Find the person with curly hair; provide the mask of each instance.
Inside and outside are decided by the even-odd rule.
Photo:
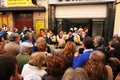
[[[62,52],[61,56],[63,59],[64,60],[66,69],[69,67],[72,67],[73,58],[74,54],[76,51],[76,44],[74,42],[70,41],[69,41],[65,44],[65,46]]]
[[[60,56],[52,55],[54,56],[49,56],[46,62],[46,70],[48,74],[43,76],[43,80],[61,80],[63,75],[65,71],[65,68],[63,60]]]

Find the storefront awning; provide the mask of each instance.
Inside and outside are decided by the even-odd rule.
[[[31,7],[2,7],[1,6],[0,11],[17,11],[26,10],[30,10],[41,11],[45,11],[47,9],[45,7],[41,6],[33,6],[35,7],[29,6]]]

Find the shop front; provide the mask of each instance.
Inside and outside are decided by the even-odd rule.
[[[31,0],[23,0],[22,2],[20,1],[12,0],[10,3],[10,0],[6,0],[7,2],[8,3],[3,5],[5,6],[1,6],[0,9],[0,26],[1,28],[4,23],[8,28],[12,28],[13,31],[13,28],[18,28],[19,31],[21,31],[24,27],[31,28],[34,30],[36,30],[36,27],[40,27],[35,23],[39,23],[37,22],[42,20],[43,22],[41,23],[45,24],[45,21],[46,17],[45,19],[46,15],[45,17],[46,8],[43,6],[36,6],[31,3]],[[44,26],[40,26],[43,27],[44,29]]]
[[[81,28],[79,27],[85,28],[87,27],[89,31],[89,35],[93,37],[97,35],[99,35],[103,36],[106,40],[107,42],[112,36],[113,31],[114,25],[113,27],[114,23],[114,4],[113,6],[114,0],[101,0],[103,1],[99,0],[95,1],[91,0],[71,0],[67,1],[65,0],[59,1],[57,0],[53,2],[50,1],[52,0],[49,0],[50,8],[50,10],[53,10],[48,12],[53,13],[54,11],[54,14],[50,14],[53,16],[49,17],[50,20],[52,18],[53,21],[51,23],[53,24],[50,26],[54,26],[54,29],[60,30],[58,29],[62,28],[67,32],[69,30],[73,30],[73,32],[75,28]],[[109,31],[109,32],[106,31],[110,30]]]

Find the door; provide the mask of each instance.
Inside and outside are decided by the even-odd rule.
[[[15,13],[15,27],[19,29],[17,30],[22,30],[24,26],[25,27],[29,28],[29,27],[33,29],[33,13],[31,12],[18,12],[20,13]]]

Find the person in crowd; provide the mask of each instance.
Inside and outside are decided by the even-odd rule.
[[[117,58],[113,57],[110,57],[108,60],[108,65],[110,65],[112,69],[113,73],[113,77],[115,80],[115,78],[120,71],[120,62]]]
[[[24,80],[42,80],[42,79],[39,75],[32,73],[34,74],[30,74],[25,77]]]
[[[1,27],[0,29],[0,35],[1,37],[4,33],[3,29]]]
[[[105,51],[104,38],[98,35],[99,36],[95,36],[94,39],[94,50],[100,50],[104,52],[105,52]]]
[[[84,64],[88,61],[90,54],[93,50],[93,39],[91,37],[87,36],[83,39],[83,41],[82,46],[84,50],[82,54],[79,55],[79,54],[77,51],[74,55],[73,62],[73,68],[82,67],[83,67]]]
[[[0,80],[22,80],[22,76],[18,73],[18,64],[16,58],[12,56],[4,55],[0,55]],[[3,52],[3,54],[4,54],[4,53]]]
[[[74,37],[74,41],[76,44],[77,45],[81,45],[84,37],[84,33],[83,28],[79,28],[78,30],[78,34],[75,36]]]
[[[120,43],[120,38],[118,34],[116,33],[113,35],[113,39],[117,39]]]
[[[43,80],[61,80],[63,75],[65,71],[65,67],[63,66],[65,66],[63,61],[61,57],[53,55],[53,56],[48,57],[48,58],[46,62],[46,66],[47,70],[46,68],[48,74],[43,76]]]
[[[36,53],[36,51],[45,52],[43,53],[47,54],[51,52],[49,46],[48,47],[46,41],[43,37],[39,37],[38,39],[37,37],[36,44],[35,48],[34,49]]]
[[[104,66],[106,67],[108,74],[108,79],[106,80],[114,80],[113,77],[114,77],[112,68],[110,67],[112,66],[106,65]]]
[[[84,36],[89,36],[88,31],[88,27],[86,25],[83,29],[84,33]]]
[[[20,39],[20,35],[17,33],[12,33],[10,36],[10,42],[5,44],[4,48],[6,52],[10,53],[10,55],[16,56],[19,52],[20,54],[20,47],[19,43]]]
[[[45,30],[41,28],[39,33],[39,37],[45,37],[44,31]]]
[[[116,43],[114,47],[115,49],[115,53],[112,54],[111,57],[115,57],[120,60],[120,42],[118,43]]]
[[[61,56],[63,59],[65,63],[65,69],[69,68],[67,67],[72,67],[72,65],[74,54],[76,51],[76,46],[74,42],[70,41],[68,41],[65,45],[64,49],[62,51]]]
[[[4,35],[0,36],[0,41],[3,46],[7,43],[6,42],[4,36],[2,36]]]
[[[31,33],[26,33],[22,39],[22,42],[33,42],[33,38]]]
[[[25,78],[26,76],[34,73],[35,74],[41,77],[42,79],[43,75],[47,74],[47,73],[43,68],[43,64],[45,64],[46,56],[43,52],[36,52],[31,55],[28,63],[23,66],[25,67],[23,67],[21,75]]]
[[[5,32],[9,29],[8,28],[6,24],[3,24],[2,26],[2,30],[3,28]]]
[[[120,42],[116,39],[111,39],[113,40],[110,40],[108,44],[107,55],[107,60],[113,55],[115,54],[116,50],[115,49],[115,45]]]
[[[74,36],[72,34],[72,30],[69,30],[68,33],[68,35],[66,39],[66,42],[71,41],[75,42],[74,41]]]
[[[83,68],[77,68],[75,69],[70,67],[70,68],[67,69],[64,74],[62,78],[62,80],[90,80],[86,72]]]
[[[9,42],[10,37],[8,33],[6,31],[3,35],[5,43],[9,43],[10,41]]]
[[[71,35],[76,36],[78,32],[78,30],[75,26],[73,34]]]
[[[90,53],[89,59],[95,59],[99,60],[103,63],[106,64],[106,56],[102,51],[98,50],[92,50],[94,51]]]
[[[64,33],[63,29],[61,29],[60,28],[59,33],[57,36],[57,41],[58,43],[60,39],[62,39],[66,40],[67,37]]]
[[[35,41],[34,42],[32,33],[26,33],[23,39],[24,39],[23,42],[27,42],[33,44],[33,47],[31,53],[35,52],[34,51],[34,47]]]
[[[16,58],[18,62],[19,70],[19,72],[20,74],[23,68],[24,64],[28,63],[30,55],[31,49],[32,51],[33,44],[26,42],[22,42],[24,43],[21,43],[20,47],[21,45],[21,50],[20,48],[21,52],[16,56]]]
[[[53,48],[53,53],[51,54],[60,55],[61,54],[63,49],[64,49],[65,45],[65,41],[66,40],[63,39],[59,40],[58,45],[54,50]]]
[[[44,28],[44,31],[45,39],[46,37],[49,33],[49,29],[47,27],[45,30]]]
[[[53,53],[53,49],[55,49],[56,45],[56,36],[54,35],[52,30],[49,30],[49,32],[46,37],[46,41],[48,46],[50,47],[51,53]]]
[[[4,48],[4,46],[2,42],[0,42],[0,55],[4,53],[5,53]]]
[[[120,80],[120,72],[119,72],[116,77],[115,80]]]
[[[18,33],[18,31],[19,33],[18,28],[14,28],[13,31],[14,33]]]
[[[108,73],[104,63],[103,64],[100,60],[94,59],[89,59],[85,65],[84,64],[83,68],[86,72],[90,79],[91,80],[108,80]]]

